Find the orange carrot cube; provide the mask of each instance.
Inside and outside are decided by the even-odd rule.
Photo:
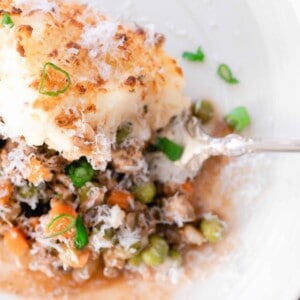
[[[21,256],[22,255],[29,249],[29,245],[26,239],[26,238],[20,229],[16,227],[14,227],[4,233],[4,238],[3,240],[5,245],[9,250],[11,253],[17,256]]]

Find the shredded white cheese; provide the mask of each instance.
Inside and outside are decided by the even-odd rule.
[[[82,47],[88,49],[89,55],[92,59],[99,58],[97,62],[95,59],[95,63],[98,68],[99,72],[101,76],[104,80],[108,79],[111,72],[111,66],[105,62],[105,58],[108,53],[112,54],[117,51],[118,47],[123,45],[124,41],[124,38],[119,39],[115,39],[119,24],[118,22],[109,20],[103,20],[98,22],[96,26],[91,26],[89,25],[85,26],[82,34],[80,43]]]
[[[114,245],[112,241],[111,240],[104,237],[104,233],[101,231],[94,233],[90,236],[89,241],[89,247],[96,253],[100,253],[98,252],[102,249],[105,249],[112,248]]]
[[[118,236],[119,243],[125,250],[129,250],[131,246],[132,246],[137,243],[141,240],[141,233],[139,229],[137,229],[133,230],[133,231],[126,227],[124,227],[120,229],[117,236]]]
[[[12,182],[16,185],[20,186],[23,182],[23,178],[26,177],[28,166],[29,161],[32,156],[25,153],[25,148],[26,150],[27,146],[25,142],[21,140],[16,147],[9,152],[7,156],[8,165],[6,165],[3,171],[4,175],[7,177],[9,177]]]
[[[153,46],[157,43],[159,35],[156,32],[154,24],[148,24],[144,26],[143,27],[143,28],[146,34],[146,37],[145,44],[149,46]]]
[[[119,206],[117,205],[116,205],[111,208],[107,205],[102,205],[97,207],[97,211],[96,216],[90,221],[94,224],[92,225],[95,226],[103,222],[105,226],[102,226],[101,229],[102,230],[110,228],[116,229],[122,226],[123,223],[125,219],[125,212],[121,210]]]
[[[84,30],[82,35],[81,46],[89,50],[89,55],[93,58],[97,57],[99,54],[104,55],[111,51],[115,51],[118,46],[123,45],[124,40],[117,40],[116,42],[114,38],[117,32],[118,26],[119,25],[116,21],[103,20],[98,23],[95,27],[88,25],[84,27]]]
[[[55,2],[44,0],[14,0],[14,3],[15,7],[21,8],[23,11],[23,13],[28,14],[33,11],[38,10],[42,11],[44,13],[53,13],[57,9],[57,5]]]

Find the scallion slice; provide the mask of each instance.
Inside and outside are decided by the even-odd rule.
[[[14,26],[14,22],[12,20],[10,16],[7,12],[4,11],[1,24],[5,27],[13,28],[12,27]]]
[[[76,249],[80,250],[84,248],[87,245],[88,241],[88,233],[86,228],[80,215],[78,215],[75,226],[76,228],[76,233],[75,237],[74,242]]]
[[[74,244],[76,248],[76,249],[80,250],[84,248],[87,245],[88,241],[88,232],[83,222],[82,216],[78,215],[76,219],[75,217],[69,214],[59,214],[52,219],[46,228],[50,229],[53,227],[56,222],[63,218],[67,218],[70,220],[70,224],[60,231],[53,234],[45,237],[46,239],[51,238],[53,238],[62,235],[75,227],[76,232],[75,230]]]
[[[42,75],[39,87],[39,93],[41,94],[50,96],[55,97],[66,92],[69,88],[71,84],[71,79],[69,73],[56,65],[50,62],[46,62],[43,68]],[[66,83],[64,87],[62,89],[50,90],[45,90],[46,81],[48,73],[48,69],[51,68],[58,72],[63,74],[65,78]]]
[[[53,234],[45,237],[46,238],[53,238],[62,235],[70,230],[75,227],[76,220],[75,219],[72,215],[68,214],[60,214],[56,216],[50,221],[50,222],[47,227],[47,229],[51,229],[57,221],[58,221],[63,218],[66,218],[70,220],[70,224],[60,231]]]
[[[197,62],[203,62],[205,58],[205,54],[204,53],[200,47],[198,47],[195,53],[191,52],[185,51],[182,55],[183,58],[189,61]]]
[[[156,148],[162,152],[167,156],[169,160],[174,161],[176,161],[180,159],[184,151],[184,147],[181,145],[177,144],[165,137],[158,137],[156,140],[155,144]]]
[[[225,81],[230,84],[235,84],[240,83],[238,82],[240,81],[233,77],[232,72],[228,65],[224,64],[220,64],[218,68],[217,72],[220,77],[221,78]]]
[[[240,106],[231,111],[230,113],[225,116],[225,120],[226,122],[234,131],[239,132],[246,128],[247,127],[251,124],[251,119],[249,114],[246,108],[242,106]]]

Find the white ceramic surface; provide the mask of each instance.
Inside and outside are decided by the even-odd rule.
[[[253,125],[248,134],[265,137],[300,137],[300,0],[134,0],[130,1],[118,0],[94,0],[90,2],[99,7],[103,7],[117,15],[136,20],[140,24],[154,23],[158,31],[165,33],[169,52],[180,59],[185,73],[187,85],[186,93],[195,98],[210,98],[217,102],[223,113],[240,104],[247,105],[252,116]],[[239,197],[240,217],[239,245],[209,278],[193,281],[175,297],[176,299],[281,300],[296,300],[300,295],[300,188],[300,155],[286,155],[267,155],[255,162],[258,170],[262,161],[265,166],[263,171],[254,173],[250,180],[235,197]],[[221,61],[227,63],[242,83],[231,87],[216,77],[216,68]],[[206,62],[200,65],[181,61],[180,56],[184,50],[195,49],[200,44],[207,56]],[[6,295],[0,299],[8,299]]]
[[[130,17],[141,23],[154,23],[157,29],[165,33],[169,52],[179,58],[183,50],[196,48],[200,44],[207,55],[206,64],[200,65],[182,62],[187,82],[187,94],[196,98],[208,97],[216,101],[224,112],[237,105],[247,105],[252,116],[253,124],[250,133],[255,136],[281,138],[300,138],[300,0],[175,0],[132,1],[125,3],[117,0],[108,2],[93,0],[98,6],[102,5],[117,12],[123,11],[125,17]],[[299,176],[300,172],[300,155],[282,155],[266,155],[261,161],[271,160],[262,173],[258,171],[236,196],[240,207],[240,245],[210,277],[193,282],[175,298],[181,299],[276,300],[292,300],[300,297],[300,222],[299,218],[300,204]],[[216,67],[221,61],[229,64],[242,83],[237,86],[229,86],[216,76]]]
[[[206,63],[201,66],[182,62],[187,82],[187,94],[196,98],[208,97],[216,101],[224,112],[239,104],[245,104],[249,109],[253,118],[252,135],[266,137],[281,137],[300,138],[300,83],[300,55],[300,6],[299,1],[275,0],[210,0],[144,1],[138,0],[125,3],[121,1],[110,1],[109,8],[106,1],[94,1],[98,6],[102,5],[117,12],[123,12],[125,18],[131,17],[141,23],[154,23],[157,29],[167,35],[167,47],[170,53],[179,58],[183,50],[196,48],[200,44],[207,55]],[[283,300],[296,299],[300,294],[300,223],[299,216],[300,202],[299,179],[300,155],[271,155],[265,157],[271,159],[268,172],[261,175],[260,179],[253,179],[239,195],[246,196],[247,200],[240,199],[240,245],[224,263],[207,279],[193,282],[175,298],[180,299],[224,299],[237,300],[242,299]],[[230,65],[241,82],[238,86],[231,87],[219,80],[216,74],[216,67],[222,61]],[[266,175],[270,177],[267,186],[258,184],[260,180],[264,182]],[[257,198],[261,186],[266,188]]]

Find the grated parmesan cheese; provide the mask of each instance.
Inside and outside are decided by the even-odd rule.
[[[99,253],[101,249],[105,249],[112,248],[114,245],[112,241],[104,237],[104,232],[100,231],[99,232],[93,233],[89,238],[89,246],[95,253],[99,254]]]
[[[167,220],[176,223],[178,227],[182,227],[186,222],[190,222],[195,220],[195,212],[194,208],[185,195],[183,195],[175,194],[174,196],[167,198],[163,199],[163,207],[165,214],[166,221]]]
[[[125,250],[129,250],[131,246],[132,246],[137,243],[141,240],[141,233],[140,229],[130,230],[130,229],[126,227],[121,227],[117,235],[119,243]]]
[[[38,10],[44,13],[52,13],[56,11],[57,9],[57,4],[54,2],[46,0],[14,0],[14,3],[15,7],[21,8],[23,12],[23,13],[28,14],[32,12],[33,11]]]
[[[34,210],[37,206],[39,199],[38,193],[33,193],[32,197],[22,197],[19,192],[18,194],[17,192],[16,199],[19,201],[27,204]],[[19,188],[27,184],[23,182],[23,184],[21,185],[19,185]],[[37,187],[40,191],[42,188],[41,184],[39,187]]]
[[[114,37],[117,32],[118,27],[118,23],[114,21],[104,20],[98,23],[95,27],[88,25],[85,26],[81,37],[82,39],[80,43],[82,47],[89,50],[90,57],[94,58],[99,55],[105,55],[111,51],[115,51],[117,47],[123,45],[123,40],[115,42]]]
[[[180,267],[176,266],[176,264],[173,260],[168,258],[161,266],[158,266],[155,275],[155,280],[158,282],[169,282],[175,285],[179,283],[180,280],[184,274],[184,271],[182,267]]]
[[[157,43],[159,36],[160,35],[157,35],[154,24],[147,24],[146,26],[145,24],[143,28],[146,34],[145,44],[149,46],[153,46]]]
[[[94,61],[98,69],[100,76],[105,80],[107,80],[111,72],[112,68],[105,60],[107,54],[113,55],[117,51],[119,46],[122,46],[124,42],[124,38],[119,39],[115,41],[115,36],[118,30],[119,23],[115,21],[106,20],[102,20],[95,26],[86,25],[83,30],[80,45],[84,48],[88,50],[89,56],[93,59],[98,58]]]
[[[25,152],[26,148],[28,149],[28,147],[25,142],[26,141],[20,140],[19,140],[17,146],[8,153],[7,157],[7,161],[8,163],[3,170],[4,175],[5,177],[10,178],[11,182],[18,186],[22,185],[24,179],[22,178],[26,177],[27,171],[28,173],[27,167],[31,157],[32,157]]]
[[[96,214],[95,216],[91,218],[90,222],[91,222],[93,226],[95,226],[103,222],[105,226],[102,226],[101,229],[103,231],[106,229],[111,228],[116,229],[120,227],[121,227],[124,222],[125,218],[125,212],[121,210],[119,206],[117,205],[116,205],[111,208],[107,205],[96,206]]]

